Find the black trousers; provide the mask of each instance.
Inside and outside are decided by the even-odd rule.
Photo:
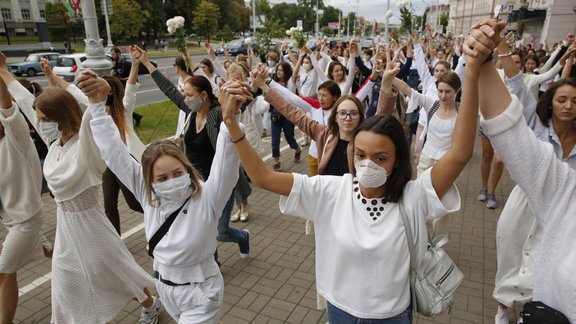
[[[119,213],[118,208],[118,202],[119,192],[122,191],[124,197],[130,209],[142,213],[144,212],[140,204],[130,190],[121,183],[111,170],[107,168],[102,175],[102,184],[104,203],[105,214],[115,228],[119,235],[121,234]]]

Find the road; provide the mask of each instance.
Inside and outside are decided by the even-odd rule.
[[[167,100],[167,99],[161,92],[148,74],[139,75],[138,80],[141,85],[137,94],[137,106]],[[173,67],[174,57],[163,57],[159,58],[152,58],[151,60],[155,61],[158,65],[159,70],[167,73],[170,80],[176,84],[178,77]],[[35,77],[24,77],[31,81],[36,82],[43,87],[48,87],[48,82],[44,76],[40,75]],[[195,63],[206,57],[208,56],[204,54],[193,55]],[[221,55],[217,60],[224,60]]]

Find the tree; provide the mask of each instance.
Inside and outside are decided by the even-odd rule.
[[[143,27],[150,15],[147,11],[142,9],[140,5],[134,0],[113,0],[113,13],[110,17],[110,27],[111,33],[115,34],[116,37],[125,38],[133,41],[138,38]]]
[[[228,24],[227,24],[216,34],[216,38],[223,41],[227,42],[233,39],[234,39],[234,33]]]
[[[138,0],[141,6],[141,8],[149,13],[155,13],[149,16],[149,19],[146,20],[144,24],[143,31],[145,31],[147,36],[153,36],[154,38],[158,38],[159,34],[164,34],[166,29],[166,22],[167,18],[164,5],[162,0]]]
[[[333,22],[338,22],[339,20],[340,10],[336,8],[331,6],[327,6],[324,10],[324,11],[322,15],[319,20],[320,26],[321,28],[324,27],[328,26],[328,23]]]
[[[70,32],[72,28],[73,23],[71,17],[68,12],[64,5],[60,2],[47,2],[45,8],[45,18],[48,24],[51,38],[54,39],[63,39],[69,43],[70,43]]]
[[[220,11],[217,5],[214,4],[205,0],[202,0],[196,9],[196,15],[192,23],[197,34],[205,37],[208,43],[210,41],[210,37],[215,34],[218,27],[218,21],[220,17]]]
[[[440,16],[440,22],[439,22],[443,27],[443,31],[445,31],[447,27],[448,23],[449,15],[448,13],[445,13]]]

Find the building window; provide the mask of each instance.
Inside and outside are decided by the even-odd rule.
[[[46,18],[45,14],[45,10],[40,10],[40,12],[39,13],[41,18],[45,19]]]
[[[10,8],[1,8],[1,12],[3,20],[12,20],[12,17]]]
[[[30,21],[31,19],[30,14],[30,10],[26,9],[23,9],[21,10],[22,18],[25,21]]]
[[[34,29],[32,28],[28,28],[24,29],[26,30],[26,35],[29,36],[34,36],[35,34]]]

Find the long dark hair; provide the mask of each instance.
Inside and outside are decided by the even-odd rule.
[[[193,75],[193,73],[190,67],[187,68],[186,65],[184,58],[181,56],[179,56],[175,58],[175,63],[173,64],[181,70],[184,71],[188,74],[191,75]]]
[[[352,137],[351,142],[355,145],[354,141],[357,134],[362,131],[365,131],[387,136],[391,139],[395,146],[396,151],[396,165],[393,172],[389,176],[386,182],[386,189],[385,196],[388,201],[394,202],[398,202],[402,197],[406,184],[411,180],[412,170],[410,159],[409,149],[403,128],[400,122],[395,118],[391,116],[385,116],[375,115],[363,121],[355,130]],[[355,176],[356,172],[353,161],[349,161],[351,173]]]
[[[337,116],[337,109],[340,104],[345,101],[348,100],[352,101],[358,109],[359,116],[358,125],[359,125],[363,122],[365,118],[363,112],[363,105],[356,96],[352,95],[348,95],[338,98],[334,105],[328,120],[328,127],[330,132],[332,136],[339,137],[339,128],[338,124],[336,120]]]
[[[275,81],[282,84],[283,85],[287,84],[290,79],[291,78],[293,73],[292,68],[289,63],[285,62],[281,62],[276,68],[277,71],[278,67],[282,67],[282,68],[284,75],[283,79],[281,80],[278,78],[277,73],[278,72],[274,73],[273,77],[274,81]]]
[[[123,142],[126,142],[125,134],[128,128],[127,122],[125,116],[125,108],[123,104],[124,92],[124,88],[121,82],[117,77],[109,76],[103,76],[103,79],[107,81],[111,88],[112,94],[109,94],[107,99],[106,104],[110,109],[109,114],[112,118],[115,124],[119,130]]]
[[[568,85],[576,88],[576,79],[572,78],[567,78],[555,82],[549,86],[547,91],[542,95],[538,101],[536,108],[536,112],[541,122],[544,126],[549,127],[549,122],[553,115],[553,111],[552,107],[553,103],[553,98],[557,90],[564,85]]]

